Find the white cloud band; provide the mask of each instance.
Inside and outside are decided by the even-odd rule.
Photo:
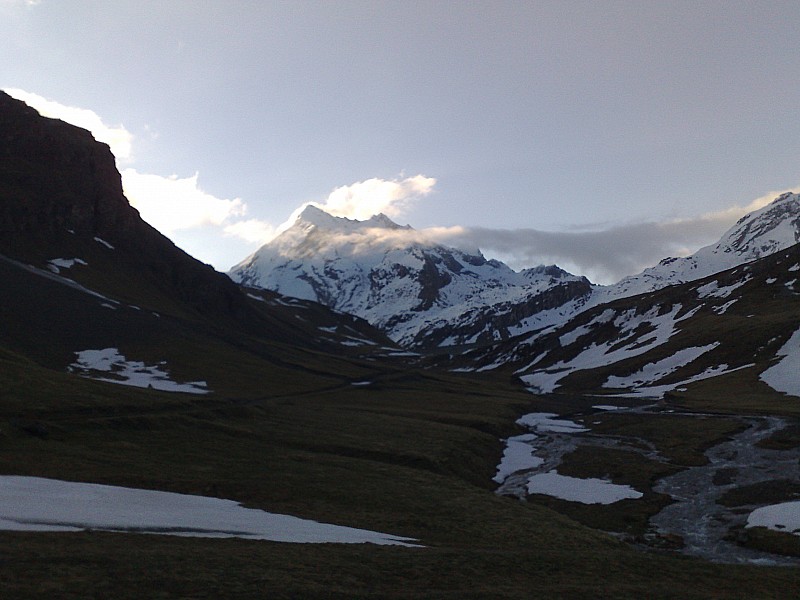
[[[434,178],[418,175],[403,179],[388,180],[373,178],[334,189],[320,207],[331,215],[359,220],[365,220],[379,213],[383,213],[391,217],[402,215],[412,202],[431,193],[436,182]]]
[[[90,131],[97,140],[109,145],[118,162],[123,163],[132,160],[132,148],[133,136],[123,125],[111,126],[105,124],[99,115],[88,109],[67,106],[21,89],[12,88],[2,90],[11,96],[24,102],[46,117],[59,119]]]

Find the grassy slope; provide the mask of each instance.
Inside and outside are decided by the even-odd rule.
[[[794,597],[800,590],[800,573],[793,570],[714,566],[697,561],[644,554],[544,508],[494,496],[488,483],[502,447],[497,437],[510,433],[514,416],[530,407],[531,397],[488,379],[387,370],[372,388],[332,387],[322,381],[317,390],[232,399],[221,393],[211,397],[172,395],[93,382],[46,370],[5,351],[0,356],[0,471],[204,494],[236,499],[253,507],[420,538],[426,549],[283,544],[234,540],[212,540],[96,533],[66,534],[0,533],[0,581],[6,597],[460,597],[765,597]]]

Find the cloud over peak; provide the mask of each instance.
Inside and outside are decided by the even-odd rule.
[[[425,230],[429,237],[450,245],[477,246],[486,254],[502,260],[517,269],[543,264],[557,264],[568,271],[586,276],[594,282],[604,284],[614,283],[626,276],[636,274],[667,257],[682,257],[696,252],[699,248],[716,242],[742,216],[764,207],[785,191],[800,192],[800,187],[767,193],[744,206],[737,205],[715,212],[678,219],[621,224],[592,231],[544,231],[526,228],[514,229],[493,229],[478,227],[450,227]]]
[[[329,195],[325,202],[317,205],[331,215],[359,220],[365,220],[379,213],[383,213],[391,217],[397,217],[404,213],[414,201],[431,193],[437,180],[420,174],[409,178],[387,180],[374,178],[335,188]]]

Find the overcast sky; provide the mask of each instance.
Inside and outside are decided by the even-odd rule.
[[[313,201],[339,215],[362,219],[379,210],[418,229],[436,228],[443,240],[474,245],[516,268],[551,262],[604,284],[636,272],[668,255],[685,254],[714,241],[747,210],[800,183],[800,103],[795,86],[800,78],[800,2],[760,1],[470,1],[298,1],[0,0],[0,86],[44,112],[89,128],[115,150],[127,195],[145,218],[193,255],[224,271],[250,254],[302,205]]]

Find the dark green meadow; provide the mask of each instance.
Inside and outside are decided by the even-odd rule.
[[[237,500],[250,507],[417,538],[425,548],[299,544],[110,533],[0,533],[0,589],[6,598],[487,598],[619,598],[798,597],[800,573],[797,569],[721,566],[690,559],[642,551],[539,505],[495,496],[490,480],[503,449],[500,438],[516,432],[514,419],[525,411],[546,409],[547,404],[499,380],[395,368],[373,369],[371,387],[354,387],[342,376],[307,377],[304,389],[252,389],[248,394],[195,396],[163,393],[96,382],[45,369],[8,352],[0,355],[0,470],[6,474],[32,475],[217,496]],[[241,392],[241,383],[231,380],[231,388]]]

